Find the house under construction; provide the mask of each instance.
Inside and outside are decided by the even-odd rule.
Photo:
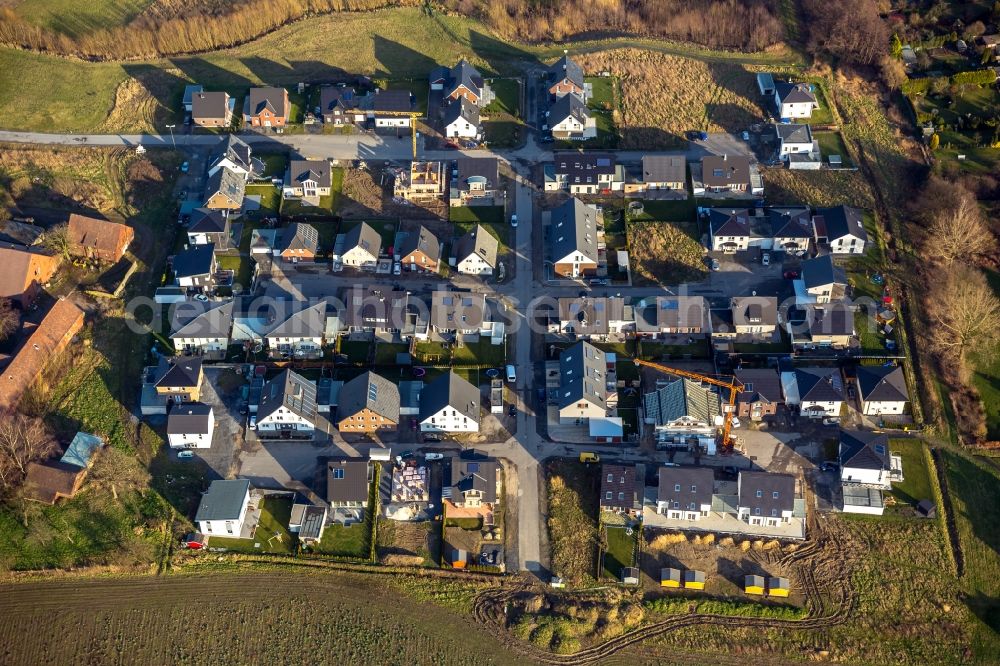
[[[396,176],[394,187],[394,196],[408,200],[422,200],[440,198],[445,194],[446,178],[443,161],[412,161],[408,170],[401,170]]]

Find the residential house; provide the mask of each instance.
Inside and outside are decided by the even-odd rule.
[[[231,98],[228,93],[217,91],[213,92],[199,92],[192,95],[191,112],[191,120],[194,125],[205,127],[219,127],[226,128],[230,127],[235,107],[235,99]]]
[[[204,208],[228,211],[237,211],[242,208],[245,196],[246,179],[239,173],[226,167],[222,167],[209,176],[206,185]]]
[[[597,232],[597,209],[575,198],[565,202],[551,212],[551,222],[549,230],[550,248],[554,275],[566,278],[576,278],[592,276],[597,273],[599,258]]]
[[[861,210],[842,205],[830,208],[817,208],[814,213],[813,224],[816,242],[829,247],[831,254],[863,254],[868,240],[868,236],[863,224]]]
[[[196,93],[201,93],[204,89],[202,85],[196,84],[186,84],[182,96],[182,105],[187,115],[192,113],[193,98]]]
[[[497,205],[502,202],[504,194],[500,186],[499,163],[495,156],[486,158],[459,158],[454,161],[450,182],[449,204],[453,207],[460,206],[491,205]]]
[[[214,286],[213,276],[216,272],[217,266],[213,244],[196,246],[182,251],[173,256],[172,269],[174,276],[174,282],[177,286],[187,288],[194,291],[208,291]]]
[[[244,107],[244,124],[253,127],[266,127],[283,128],[288,123],[291,106],[287,90],[283,88],[268,87],[266,88],[251,88]]]
[[[318,303],[293,302],[286,317],[275,319],[274,324],[263,336],[272,358],[321,358],[323,345],[329,328],[328,304],[323,301]]]
[[[581,101],[586,102],[590,95],[589,87],[585,82],[584,72],[581,66],[565,55],[548,68],[546,84],[549,95],[553,98],[557,99],[563,96],[572,94],[578,97]]]
[[[331,195],[332,179],[331,166],[329,160],[292,160],[285,174],[282,192],[283,199],[303,198],[315,200],[323,196]]]
[[[481,107],[485,107],[495,99],[495,94],[480,73],[467,60],[462,59],[453,68],[439,67],[433,69],[429,77],[431,90],[441,91],[443,99],[450,101],[464,98],[469,102]]]
[[[782,386],[787,404],[798,407],[801,415],[812,418],[839,417],[844,400],[842,383],[839,372],[836,368],[797,368],[793,371],[782,373]]]
[[[630,515],[636,515],[640,512],[643,493],[642,488],[642,480],[637,478],[635,465],[603,464],[601,470],[600,506],[602,511],[608,511]]]
[[[277,245],[272,253],[285,261],[294,263],[305,262],[314,262],[319,250],[319,237],[317,229],[308,223],[295,222],[282,230]]]
[[[422,224],[417,231],[408,233],[397,248],[397,253],[400,257],[400,262],[402,267],[411,271],[421,271],[427,273],[437,273],[439,269],[441,256],[441,241],[428,229]]]
[[[501,495],[500,463],[496,459],[466,452],[461,455],[452,457],[450,486],[445,488],[447,501],[451,506],[460,510],[486,510],[490,512],[499,504]]]
[[[890,454],[888,438],[884,433],[875,433],[867,431],[848,431],[842,430],[840,434],[838,461],[840,465],[841,483],[841,510],[848,513],[857,513],[873,515],[883,515],[885,504],[882,492],[891,490],[893,481],[903,481],[903,474],[901,456]]]
[[[708,155],[701,159],[702,172],[701,181],[706,191],[720,193],[730,192],[737,193],[757,194],[757,188],[755,183],[751,183],[751,162],[749,157],[742,155],[728,155],[724,154],[720,156]]]
[[[342,389],[337,411],[337,429],[343,433],[370,433],[382,430],[395,430],[400,422],[400,393],[397,385],[373,372],[368,371],[348,381]]]
[[[167,420],[167,436],[169,447],[173,449],[207,449],[211,447],[215,426],[215,420],[213,408],[209,405],[197,402],[177,404],[170,410]]]
[[[661,466],[658,471],[658,486],[656,498],[656,511],[669,519],[695,521],[708,516],[712,508],[714,488],[714,470],[708,467]]]
[[[425,302],[408,292],[375,285],[368,287],[354,287],[346,292],[344,298],[343,325],[346,332],[365,332],[383,336],[399,336],[402,340],[407,341],[413,338],[426,339],[429,332],[429,310]]]
[[[252,157],[252,149],[248,143],[235,134],[227,134],[219,147],[210,154],[209,160],[208,175],[212,176],[219,170],[225,168],[235,172],[248,181],[263,176],[265,169],[264,163],[259,159]]]
[[[360,268],[374,268],[377,264],[381,251],[382,240],[380,234],[370,225],[366,222],[362,222],[349,229],[344,235],[343,250],[341,256],[342,265]]]
[[[210,244],[221,250],[225,250],[229,248],[232,237],[232,231],[229,217],[224,211],[205,208],[196,208],[191,215],[191,221],[186,230],[189,245],[196,246]]]
[[[327,483],[327,500],[333,513],[333,519],[338,522],[346,523],[362,521],[369,504],[371,483],[373,479],[373,466],[369,460],[362,458],[335,457],[328,460],[326,477]]]
[[[797,303],[810,303],[823,304],[841,301],[846,297],[847,281],[843,268],[834,264],[831,255],[823,255],[801,262],[801,287],[797,286],[797,292],[802,292],[802,298],[797,298]]]
[[[666,154],[664,155],[644,155],[641,160],[641,175],[639,181],[633,185],[633,193],[647,193],[663,190],[681,192],[686,189],[687,175],[687,164],[685,154]]]
[[[546,112],[547,122],[547,127],[554,138],[565,140],[585,140],[594,138],[598,135],[596,121],[591,115],[587,106],[577,95],[564,95],[556,100]]]
[[[754,421],[760,421],[767,417],[776,415],[778,407],[784,404],[781,388],[780,376],[776,370],[769,368],[754,369],[750,368],[739,368],[734,371],[735,378],[743,385],[743,390],[737,394],[737,402],[735,415],[740,418],[749,418]]]
[[[252,534],[242,534],[250,501],[250,481],[246,479],[234,479],[230,480],[214,480],[202,497],[195,517],[200,533],[211,536],[221,536],[229,538],[251,538]]]
[[[324,123],[331,124],[335,126],[350,125],[359,126],[363,124],[366,118],[366,114],[362,108],[362,99],[353,87],[341,86],[322,86],[320,92],[320,109]]]
[[[738,480],[738,506],[737,511],[739,519],[752,525],[769,526],[777,526],[790,521],[794,510],[796,481],[792,475],[755,471],[740,470]]]
[[[633,308],[636,336],[653,340],[674,335],[686,335],[701,336],[707,331],[707,307],[705,299],[700,296],[656,296],[658,297],[640,300]]]
[[[421,432],[478,432],[480,425],[480,389],[450,370],[426,385],[420,395],[420,412],[418,418]]]
[[[30,306],[35,300],[42,286],[49,282],[58,269],[60,262],[59,257],[49,255],[29,249],[23,249],[19,246],[9,245],[0,245],[0,298],[6,298],[20,302],[23,308]]]
[[[289,532],[296,535],[298,542],[305,548],[321,542],[327,521],[328,511],[327,506],[318,506],[296,501],[292,507],[289,520]]]
[[[401,170],[395,177],[394,188],[394,196],[409,200],[429,200],[441,197],[445,191],[446,177],[443,161],[411,161],[408,169]]]
[[[168,405],[195,402],[199,402],[201,398],[201,385],[204,378],[203,365],[203,359],[199,356],[178,356],[174,357],[160,357],[158,365],[153,368],[148,376],[148,382],[154,388],[156,395],[163,397]]]
[[[299,436],[313,436],[317,419],[316,384],[291,370],[286,369],[264,384],[257,412],[257,432],[260,437],[278,437],[287,438]]]
[[[562,351],[559,358],[560,378],[560,386],[558,390],[558,404],[559,422],[563,424],[578,424],[587,423],[590,419],[605,418],[617,402],[616,377],[614,370],[614,360],[609,360],[608,354],[584,340]]]
[[[367,99],[368,110],[366,115],[376,130],[397,130],[411,127],[415,101],[410,91],[405,89],[391,89],[389,90],[378,90]]]
[[[481,137],[480,107],[468,101],[462,96],[460,99],[449,104],[444,111],[443,124],[445,136],[449,138],[476,139]]]
[[[808,251],[810,242],[813,237],[813,231],[808,209],[802,208],[771,208],[768,212],[771,227],[772,249],[800,255]]]
[[[430,324],[434,331],[442,337],[454,336],[473,337],[489,333],[490,316],[484,293],[452,291],[443,289],[433,291],[430,312]]]
[[[773,125],[778,143],[778,155],[782,160],[791,154],[800,154],[813,155],[818,154],[818,147],[814,142],[812,131],[808,124],[780,123]]]
[[[777,298],[768,296],[746,296],[744,297],[732,297],[728,311],[713,310],[711,319],[713,340],[770,341],[774,336],[778,323]]]
[[[492,275],[494,270],[497,266],[499,242],[485,227],[477,224],[474,228],[460,238],[455,244],[456,271],[463,274],[485,276]]]
[[[116,262],[122,258],[134,237],[134,230],[127,225],[75,214],[70,214],[67,230],[71,254],[111,263]]]
[[[747,250],[753,244],[757,245],[762,235],[758,225],[755,229],[754,223],[758,220],[752,220],[748,209],[724,209],[714,208],[709,210],[709,227],[713,251],[720,251],[729,254]]]
[[[84,432],[78,432],[59,460],[41,463],[31,462],[25,468],[26,475],[23,486],[25,498],[52,506],[58,499],[71,499],[79,490],[104,443],[100,437]]]
[[[23,345],[0,373],[0,413],[12,410],[16,407],[24,394],[35,381],[40,377],[50,361],[59,357],[83,326],[84,322],[84,312],[70,300],[60,298],[48,311]]]
[[[587,340],[606,340],[635,330],[635,319],[632,306],[626,304],[625,300],[619,297],[566,297],[558,299],[558,321],[550,326],[550,332]]]
[[[170,339],[177,353],[220,356],[227,351],[233,324],[234,301],[228,301],[203,303],[199,301],[184,302],[171,309],[173,319]]]
[[[821,306],[807,305],[789,309],[787,328],[793,348],[797,350],[828,349],[848,349],[856,336],[854,325],[854,313],[847,302],[836,302]]]
[[[812,111],[818,108],[817,99],[811,88],[810,84],[802,83],[780,82],[774,84],[774,98],[779,118],[783,119],[804,118],[811,118]]]
[[[721,398],[716,388],[684,378],[658,379],[655,390],[643,396],[644,422],[654,426],[657,448],[703,448],[714,455],[716,425],[723,413]]]
[[[622,189],[624,178],[613,154],[609,153],[598,153],[560,152],[555,154],[554,161],[544,166],[544,191],[568,191],[572,194],[593,194],[608,193]]]
[[[866,415],[875,416],[890,414],[896,415],[904,413],[909,398],[902,366],[858,366],[856,374],[859,396],[862,406],[862,413]]]

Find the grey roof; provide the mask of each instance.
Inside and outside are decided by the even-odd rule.
[[[497,502],[496,488],[500,466],[498,460],[470,453],[465,451],[461,456],[454,456],[451,460],[451,485],[453,489],[452,498],[457,499],[456,495],[463,494],[474,490],[482,493],[482,502],[492,504]]]
[[[304,507],[298,534],[299,539],[319,539],[323,530],[327,514],[327,508],[320,506],[308,505]]]
[[[207,492],[203,495],[196,514],[195,521],[238,520],[245,500],[250,490],[250,481],[246,479],[235,479],[231,480],[213,480]]]
[[[428,229],[421,224],[418,231],[407,234],[400,244],[397,253],[404,258],[413,252],[419,250],[431,260],[436,262],[440,260],[441,245],[439,239]]]
[[[864,228],[861,211],[855,208],[842,205],[830,208],[816,208],[814,216],[814,225],[818,236],[824,236],[831,241],[851,235],[867,241],[869,236]]]
[[[578,252],[595,263],[598,259],[597,235],[596,224],[597,210],[574,197],[552,211],[550,228],[551,240],[551,255],[553,260],[557,262],[574,252]]]
[[[585,81],[583,69],[580,65],[566,55],[564,56],[551,65],[548,71],[550,84],[558,83],[564,80],[568,80],[576,86],[583,90]]]
[[[366,222],[361,222],[350,229],[345,233],[344,238],[343,252],[345,253],[351,249],[358,247],[368,252],[374,257],[378,257],[380,253],[382,240],[380,234],[371,226]]]
[[[249,172],[257,174],[262,173],[263,169],[262,163],[253,160],[251,147],[236,134],[227,134],[220,145],[211,155],[210,164],[215,165],[225,157]]]
[[[288,181],[285,186],[293,184],[300,185],[307,181],[311,181],[316,182],[318,187],[325,188],[331,187],[332,183],[332,174],[330,162],[327,160],[292,160],[289,165],[286,175]]]
[[[750,180],[750,158],[742,155],[728,155],[716,156],[710,155],[702,158],[702,182],[708,187],[729,187],[735,184],[748,184]]]
[[[847,286],[846,276],[842,268],[834,264],[832,255],[827,254],[804,261],[801,265],[801,277],[807,289],[837,284]]]
[[[159,387],[198,387],[200,383],[202,364],[202,356],[177,356],[171,358],[161,357],[155,372],[152,384]]]
[[[578,335],[603,335],[609,333],[611,321],[620,322],[625,320],[625,302],[623,298],[609,297],[567,297],[558,299],[559,318],[561,322],[569,322],[572,326],[573,332]]]
[[[777,135],[783,143],[812,144],[813,140],[812,130],[808,124],[790,123],[780,123],[775,125]]]
[[[891,402],[904,402],[908,400],[908,393],[902,367],[898,366],[893,367],[875,366],[858,366],[857,371],[857,381],[862,401]]]
[[[658,387],[652,392],[645,394],[643,398],[646,417],[653,420],[656,425],[665,425],[683,417],[690,417],[702,423],[713,424],[715,418],[722,413],[721,399],[719,393],[711,387],[685,378],[658,380]]]
[[[192,402],[175,405],[170,411],[167,421],[167,433],[184,435],[191,434],[209,434],[209,418],[212,413],[212,407],[202,403]]]
[[[320,94],[320,107],[322,113],[328,113],[339,107],[345,111],[359,108],[360,101],[354,87],[322,86]]]
[[[279,408],[284,407],[300,417],[312,423],[316,418],[317,410],[315,382],[308,380],[291,370],[286,369],[264,385],[258,409],[258,419],[261,420],[275,412]]]
[[[770,208],[768,212],[773,238],[812,238],[813,232],[808,209],[784,208]]]
[[[458,375],[452,370],[425,385],[421,393],[419,418],[422,421],[435,415],[443,409],[447,407],[455,410],[464,416],[478,423],[480,419],[480,389]]]
[[[607,354],[584,340],[562,351],[559,358],[561,381],[559,392],[559,407],[563,408],[578,402],[585,400],[606,409],[608,396],[607,383]]]
[[[492,267],[496,268],[499,245],[499,241],[482,225],[477,224],[474,228],[464,235],[456,242],[455,253],[458,263],[473,254],[480,258]]]
[[[418,297],[401,290],[393,290],[387,287],[379,286],[362,287],[358,286],[345,292],[344,300],[343,323],[344,327],[404,329],[409,321],[424,321],[428,312],[426,304]]]
[[[732,297],[731,306],[733,326],[753,326],[757,325],[768,326],[773,326],[777,324],[777,309],[778,301],[777,297],[761,296]]]
[[[883,433],[876,433],[868,431],[855,431],[841,430],[839,444],[839,459],[841,466],[862,469],[890,471],[891,467],[890,462],[888,436]]]
[[[680,510],[692,510],[689,505],[693,502],[696,506],[694,510],[700,510],[702,505],[711,505],[714,488],[714,472],[712,468],[706,467],[693,467],[663,466],[658,469],[658,479],[657,502],[667,502],[669,508],[673,508],[673,502],[677,502]]]
[[[204,89],[202,85],[198,84],[186,84],[183,93],[182,104],[186,106],[192,104],[193,94],[202,92]]]
[[[600,503],[601,507],[632,509],[638,500],[637,488],[645,485],[636,478],[636,465],[603,464],[601,468],[601,482]],[[611,499],[606,498],[608,491],[612,493]],[[619,493],[624,493],[624,498],[619,500]]]
[[[287,111],[285,105],[286,92],[284,88],[270,87],[264,88],[251,88],[249,92],[249,111],[251,115],[257,115],[267,107],[277,116],[287,116]]]
[[[642,157],[642,183],[678,182],[684,183],[686,179],[686,173],[687,165],[685,155],[681,154],[670,154],[666,155],[646,155]]]
[[[231,299],[221,302],[202,303],[196,300],[173,309],[174,316],[173,329],[170,335],[171,339],[204,338],[228,338],[232,328],[234,303]]]
[[[432,300],[430,314],[430,322],[436,329],[445,331],[478,329],[484,321],[489,321],[485,293],[464,292],[444,290],[435,290],[432,294]]]
[[[585,124],[590,115],[587,106],[575,95],[563,95],[556,100],[551,106],[549,112],[548,124],[551,127],[571,117],[581,124]]]
[[[301,307],[307,303],[300,301],[293,301],[289,303],[292,310],[284,320],[276,319],[276,325],[266,333],[266,338],[322,338],[326,331],[326,317],[328,309],[328,305],[325,301]],[[282,312],[286,311],[282,307]]]
[[[477,69],[471,65],[468,61],[463,58],[453,67],[448,72],[445,82],[444,92],[445,96],[449,96],[458,88],[463,85],[476,95],[481,97],[484,84],[484,79]]]
[[[795,373],[795,379],[798,390],[800,401],[834,402],[843,400],[842,386],[837,368],[796,368]]]
[[[496,188],[500,186],[499,171],[499,161],[494,157],[479,157],[471,158],[465,157],[454,160],[460,186],[464,188],[471,178],[485,179],[488,187]]]
[[[368,371],[345,383],[340,393],[341,399],[338,404],[337,415],[338,420],[353,416],[366,408],[379,415],[398,424],[400,415],[400,394],[397,385],[374,372]]]
[[[172,269],[176,278],[185,277],[192,277],[211,274],[212,270],[215,247],[213,243],[196,246],[177,253],[173,258]]]
[[[192,118],[225,118],[229,110],[229,95],[225,92],[199,92],[193,94],[191,98],[192,110]]]
[[[846,303],[833,303],[818,307],[811,307],[807,309],[806,319],[810,338],[819,338],[825,336],[846,336],[855,334],[854,323],[854,314]]]
[[[445,109],[444,120],[445,124],[449,125],[460,118],[464,119],[470,124],[478,127],[480,123],[480,115],[479,106],[470,103],[464,96],[451,102]]]
[[[663,329],[690,328],[704,328],[706,321],[706,303],[703,296],[657,296],[654,301],[644,305],[635,305],[634,312],[637,332],[646,332],[659,331]]]
[[[759,515],[763,517],[773,517],[772,510],[776,511],[778,517],[783,512],[790,512],[794,509],[795,497],[795,479],[792,475],[743,470],[739,474],[739,507],[748,507],[752,515]],[[756,509],[760,509],[760,513],[756,514]],[[756,495],[760,492],[760,498]]]
[[[217,194],[224,196],[236,204],[242,205],[245,194],[246,183],[242,175],[228,168],[224,167],[216,171],[207,181],[205,200],[208,201],[208,199]]]
[[[369,460],[362,458],[348,458],[331,458],[327,464],[327,502],[367,502],[369,498]],[[335,477],[334,470],[343,470],[343,474]]]
[[[553,162],[556,174],[565,174],[568,183],[572,185],[581,184],[597,184],[600,176],[613,176],[616,171],[616,159],[613,153],[591,152],[584,153],[576,152],[559,152],[554,155]]]
[[[64,453],[60,458],[60,462],[69,465],[74,465],[81,468],[88,467],[95,453],[104,446],[104,440],[94,434],[78,431]]]
[[[810,102],[816,105],[817,99],[810,89],[809,84],[801,83],[775,82],[775,89],[776,94],[781,103],[795,103]]]
[[[302,250],[314,254],[318,251],[319,241],[318,232],[316,228],[309,224],[300,222],[295,222],[284,229],[281,234],[277,249],[280,253],[289,250]]]
[[[709,210],[709,225],[713,236],[740,237],[754,236],[749,217],[749,210],[744,208],[738,209],[728,209],[714,208]]]
[[[409,90],[401,89],[389,89],[381,90],[372,96],[370,102],[372,110],[376,112],[405,112],[412,111],[414,107],[414,102],[412,94]]]
[[[780,374],[774,369],[767,368],[755,369],[740,369],[734,371],[735,377],[743,384],[744,390],[738,394],[738,401],[742,403],[765,402],[780,404],[784,402],[781,390]]]
[[[228,222],[228,217],[220,210],[204,208],[198,208],[193,211],[191,218],[191,222],[187,229],[188,232],[201,233],[221,233],[225,232]]]

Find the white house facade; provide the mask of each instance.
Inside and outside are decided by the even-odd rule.
[[[458,261],[456,268],[459,273],[463,274],[484,276],[492,275],[493,271],[493,267],[480,256],[473,252]]]

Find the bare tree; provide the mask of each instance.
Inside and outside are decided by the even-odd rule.
[[[57,255],[66,260],[70,259],[72,246],[67,223],[52,226],[40,237],[40,244],[45,248]]]
[[[13,306],[11,301],[7,298],[0,297],[0,342],[6,339],[16,331],[20,323],[20,314]]]
[[[953,354],[959,365],[964,366],[968,353],[973,350],[982,355],[990,355],[995,352],[1000,339],[1000,301],[987,281],[983,272],[969,266],[959,265],[948,271],[945,279],[934,282],[929,297],[929,309],[935,322],[934,340],[939,350],[946,354]]]
[[[48,456],[56,450],[56,442],[41,420],[18,413],[0,414],[0,492],[10,491],[26,474],[28,464]]]
[[[879,15],[876,3],[871,0],[842,0],[832,3],[825,0],[804,0],[802,6],[808,19],[809,29],[809,48],[815,53],[824,52],[847,63],[869,65],[877,63],[889,46],[889,35],[887,27]]]
[[[150,474],[141,464],[136,457],[116,448],[108,446],[104,449],[95,462],[89,476],[89,484],[111,490],[113,496],[117,501],[119,492],[140,491],[147,489],[150,478]]]
[[[948,267],[964,257],[971,263],[978,258],[987,254],[994,248],[995,240],[978,204],[970,193],[962,189],[955,206],[948,209],[939,210],[933,219],[924,243],[924,251],[927,256],[939,259]]]

